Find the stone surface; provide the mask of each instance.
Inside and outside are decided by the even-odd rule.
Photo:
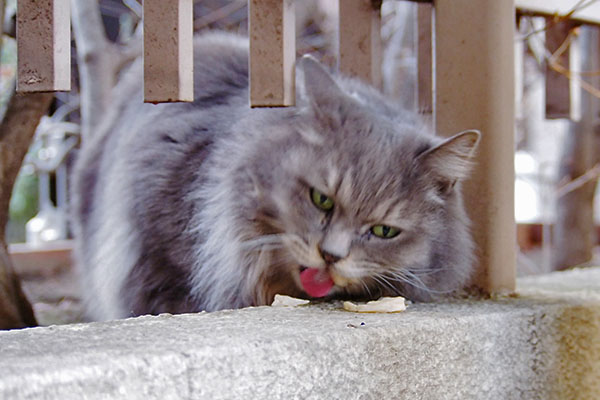
[[[292,399],[588,399],[600,397],[600,269],[589,269],[524,280],[519,285],[520,297],[481,301],[458,301],[441,304],[411,304],[405,312],[394,314],[358,314],[342,311],[340,303],[287,308],[265,307],[191,315],[147,317],[116,321],[0,332],[0,399],[236,399],[241,398]]]

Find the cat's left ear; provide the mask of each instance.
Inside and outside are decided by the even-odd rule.
[[[303,86],[305,94],[315,105],[322,107],[327,105],[345,96],[342,91],[331,75],[319,61],[310,55],[305,55],[298,61],[298,65],[303,74]]]
[[[424,152],[418,156],[417,160],[429,170],[437,180],[443,190],[446,190],[453,187],[456,182],[467,177],[472,169],[472,159],[478,145],[481,135],[479,131],[475,130],[468,130],[457,134],[445,140],[436,146]]]

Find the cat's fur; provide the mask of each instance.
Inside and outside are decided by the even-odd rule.
[[[416,117],[391,105],[375,90],[354,80],[331,75],[312,58],[299,59],[296,107],[251,109],[248,104],[248,39],[221,33],[195,39],[195,100],[193,104],[142,104],[141,65],[134,65],[119,87],[106,123],[82,149],[75,172],[73,197],[77,263],[81,271],[83,291],[90,315],[98,320],[150,313],[199,311],[269,304],[276,292],[306,298],[299,279],[300,266],[327,269],[336,283],[330,297],[372,297],[401,294],[415,300],[427,300],[461,287],[470,278],[473,246],[457,182],[468,175],[471,155],[479,136],[476,132],[467,132],[445,141],[429,133]],[[323,212],[312,203],[309,191],[313,187],[331,197],[336,204],[331,212]],[[381,223],[403,230],[392,240],[375,237],[369,228]],[[341,259],[333,264],[326,265],[320,251],[332,253]]]

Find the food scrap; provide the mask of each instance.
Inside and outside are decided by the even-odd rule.
[[[348,311],[362,313],[394,313],[403,311],[406,309],[405,298],[401,297],[383,297],[377,300],[370,301],[365,304],[356,304],[347,300],[343,304],[343,308]]]
[[[276,294],[272,303],[271,306],[276,307],[292,307],[309,304],[309,300],[295,298],[290,296]]]

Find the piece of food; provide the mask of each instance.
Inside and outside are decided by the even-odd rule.
[[[276,294],[273,302],[270,306],[277,307],[292,307],[309,304],[309,300],[295,298],[290,296]]]
[[[356,304],[347,300],[343,304],[343,308],[348,311],[363,313],[394,313],[403,311],[406,309],[405,298],[401,297],[383,297],[377,300],[370,301],[365,304]]]

